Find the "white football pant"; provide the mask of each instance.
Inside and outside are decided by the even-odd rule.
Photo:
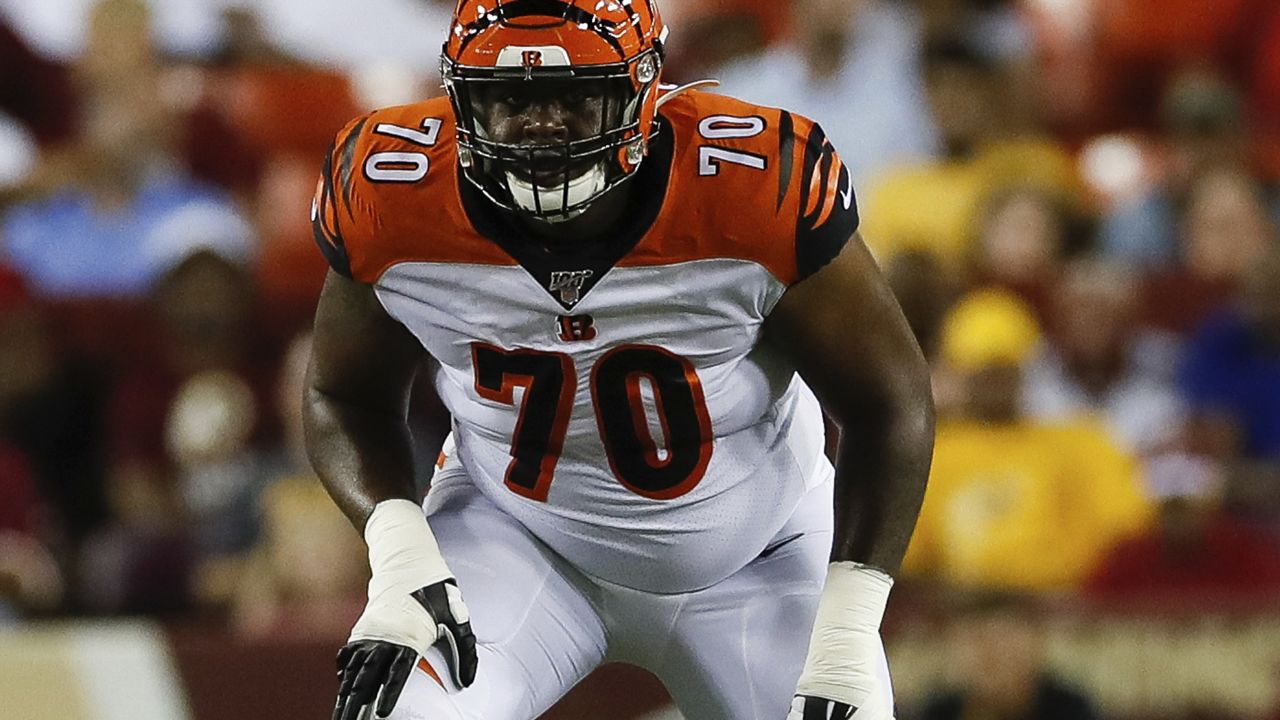
[[[808,492],[789,521],[757,559],[723,581],[702,590],[674,595],[652,594],[590,578],[574,569],[488,500],[462,472],[440,472],[425,503],[430,524],[468,604],[478,642],[479,669],[474,685],[459,692],[452,687],[443,656],[435,647],[425,659],[441,679],[415,669],[391,717],[395,720],[534,720],[600,664],[617,660],[651,670],[665,685],[687,720],[780,720],[785,719],[805,657],[832,544],[832,489],[830,481]]]

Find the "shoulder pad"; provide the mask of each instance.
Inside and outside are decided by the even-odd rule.
[[[685,93],[664,104],[662,114],[673,126],[678,150],[672,179],[678,186],[677,202],[687,211],[714,218],[704,232],[727,243],[719,252],[760,262],[787,286],[808,277],[833,259],[858,228],[859,218],[850,174],[819,125],[808,119],[784,110],[752,104],[725,96],[696,91]]]
[[[449,230],[468,227],[458,199],[453,111],[445,97],[420,103],[380,110],[352,121],[337,137],[325,160],[312,211],[314,238],[335,272],[363,282],[374,283],[388,266],[404,260],[435,260],[433,253],[452,256],[456,248],[449,244],[458,233]]]

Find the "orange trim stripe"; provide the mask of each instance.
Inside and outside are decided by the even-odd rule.
[[[818,196],[821,174],[820,176],[819,166],[815,166],[811,175],[808,193],[808,199],[803,213],[804,217],[813,214],[817,209],[820,200]]]
[[[838,192],[838,186],[841,167],[841,163],[833,157],[827,187],[827,193],[824,201],[823,212],[814,224],[814,228],[821,227],[829,217],[835,205]]]
[[[438,674],[425,658],[420,658],[418,664],[418,668],[424,672],[437,682],[441,687],[447,689]]]

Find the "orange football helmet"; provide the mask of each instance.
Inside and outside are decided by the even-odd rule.
[[[657,103],[667,30],[652,0],[459,0],[443,55],[442,77],[456,114],[459,159],[465,176],[493,201],[506,209],[553,221],[574,217],[605,193],[633,175],[647,154],[649,140],[656,131]],[[494,137],[487,120],[491,98],[517,96],[539,87],[541,98],[588,95],[601,105],[599,131],[587,137],[542,141],[504,142]]]

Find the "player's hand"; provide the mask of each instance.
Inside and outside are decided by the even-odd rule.
[[[877,633],[876,638],[864,638],[866,652],[860,657],[846,656],[847,678],[843,686],[833,692],[798,695],[794,697],[787,720],[894,720],[894,702],[891,684],[882,646]],[[838,694],[844,700],[828,699]]]
[[[409,500],[396,499],[379,502],[367,521],[364,533],[372,572],[368,588],[368,604],[353,628],[348,644],[339,653],[337,663],[339,687],[333,720],[358,720],[369,716],[362,713],[371,705],[376,717],[387,717],[394,708],[418,659],[434,646],[441,643],[455,688],[466,688],[474,682],[478,664],[475,637],[472,632],[469,613],[456,580],[445,561],[420,506]]]
[[[374,717],[383,718],[389,716],[419,658],[429,646],[439,643],[447,644],[446,660],[454,683],[459,687],[468,687],[474,680],[477,667],[476,641],[471,629],[468,612],[455,581],[448,579],[399,598],[376,598],[372,600],[353,630],[350,642],[338,653],[337,664],[339,687],[333,720],[357,720],[366,706],[376,702]]]
[[[826,583],[819,606],[808,655],[787,720],[894,720],[893,693],[879,628],[892,581],[888,575],[874,568],[849,562],[836,562],[829,566]]]
[[[867,705],[858,708],[838,701],[808,696],[795,696],[786,720],[869,720],[892,720],[893,716],[891,701],[889,709]]]

